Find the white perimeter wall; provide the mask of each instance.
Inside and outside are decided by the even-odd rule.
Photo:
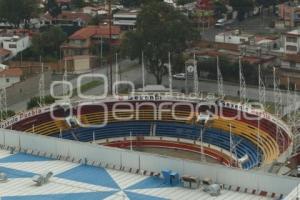
[[[0,129],[0,145],[11,146],[26,149],[31,149],[56,155],[69,156],[76,159],[87,159],[90,161],[102,162],[119,166],[131,167],[131,168],[147,170],[155,172],[160,172],[165,169],[170,169],[179,172],[180,175],[190,175],[202,178],[209,177],[218,183],[265,191],[270,192],[287,195],[296,187],[299,182],[299,179],[285,176],[278,176],[270,174],[253,171],[246,171],[238,169],[233,169],[218,165],[201,163],[163,156],[126,150],[100,146],[96,144],[84,143],[43,136],[39,135],[20,132],[10,130]]]

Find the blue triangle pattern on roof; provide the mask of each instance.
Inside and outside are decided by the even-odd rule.
[[[2,200],[98,200],[107,198],[107,197],[112,195],[116,192],[112,191],[114,192],[90,192],[80,193],[64,194],[60,194],[42,195],[38,195],[20,196],[15,196],[3,197]]]
[[[0,166],[0,171],[1,173],[5,173],[6,174],[8,178],[27,178],[32,177],[37,174],[35,174],[33,173],[20,170],[13,169],[9,168],[3,167]]]
[[[43,157],[35,156],[23,153],[19,153],[5,157],[1,159],[0,158],[0,163],[4,163],[19,162],[26,162],[43,161],[49,161],[50,159]]]
[[[56,177],[67,179],[75,181],[82,182],[90,184],[103,186],[108,188],[121,189],[118,185],[109,174],[105,169],[91,166],[81,165],[76,167],[75,167],[60,174],[56,175]]]
[[[125,192],[127,196],[130,200],[167,200],[167,199],[159,197],[152,196],[141,194],[136,193],[132,192],[125,191],[127,192]]]

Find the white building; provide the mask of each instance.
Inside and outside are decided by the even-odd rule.
[[[254,44],[255,42],[255,36],[251,34],[241,33],[241,31],[237,30],[233,30],[235,31],[229,31],[220,33],[215,36],[215,42],[223,43],[236,44],[243,44],[247,43],[250,44]]]
[[[15,35],[13,36],[0,36],[0,47],[7,50],[11,51],[12,56],[16,56],[18,53],[23,51],[31,46],[31,41],[29,36],[28,35],[22,36]]]
[[[296,54],[300,53],[300,30],[295,30],[285,33],[284,38],[284,50],[286,54]]]
[[[0,70],[0,87],[4,87],[6,88],[11,86],[12,85],[21,81],[21,78],[23,74],[22,70],[19,68],[7,68],[9,69]]]
[[[133,10],[125,11],[123,10],[118,12],[113,15],[113,24],[116,25],[120,26],[123,30],[131,29],[135,28],[137,17],[139,11],[137,10]]]

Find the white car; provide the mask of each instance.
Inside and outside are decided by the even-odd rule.
[[[185,80],[185,76],[186,78],[185,73],[180,73],[178,74],[174,74],[173,77],[175,79],[181,80]]]

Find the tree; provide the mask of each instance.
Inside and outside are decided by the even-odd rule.
[[[81,8],[85,6],[85,1],[83,0],[73,0],[71,1],[73,6],[76,8]]]
[[[215,15],[217,18],[221,18],[223,13],[226,13],[227,9],[225,3],[221,0],[215,0],[214,3],[214,9]]]
[[[32,97],[27,104],[27,109],[31,109],[35,107],[39,107],[40,106],[39,101],[40,103],[40,97]],[[48,105],[54,103],[56,99],[51,96],[52,95],[46,95],[44,101],[46,105]]]
[[[241,20],[239,21],[244,20],[245,14],[252,10],[253,10],[254,4],[253,0],[229,0],[230,5],[232,6],[234,10],[238,11],[238,19]]]
[[[34,54],[42,56],[50,56],[58,58],[59,56],[59,52],[60,46],[66,39],[66,35],[62,30],[60,27],[51,27],[46,31],[38,35],[35,35],[32,39],[32,49],[34,53]]]
[[[57,3],[56,0],[48,0],[46,4],[46,11],[48,11],[51,16],[55,18],[56,17],[62,12],[60,7]]]
[[[123,5],[125,7],[137,7],[141,5],[143,1],[144,0],[122,0],[120,1],[121,5]]]
[[[29,20],[37,15],[39,11],[38,4],[39,0],[0,0],[0,17],[1,21],[7,22],[12,24],[16,27],[19,27],[22,22],[24,22],[26,28],[28,28]]]
[[[127,32],[122,42],[122,52],[129,56],[131,59],[140,58],[142,50],[144,53],[145,63],[149,72],[155,76],[157,84],[161,84],[163,75],[167,72],[166,64],[168,63],[168,52],[171,52],[173,58],[178,57],[184,50],[187,46],[187,42],[197,37],[196,36],[193,26],[187,17],[164,2],[150,1],[150,2],[142,6],[142,9],[137,18],[136,30]]]

